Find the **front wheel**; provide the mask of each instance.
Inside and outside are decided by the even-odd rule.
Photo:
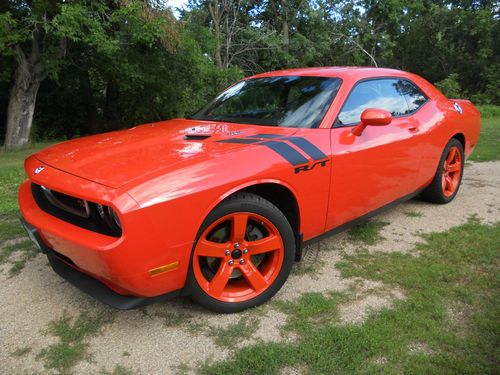
[[[188,285],[192,299],[209,309],[218,312],[231,313],[262,304],[273,296],[281,287],[290,273],[294,261],[295,243],[293,231],[288,221],[281,211],[270,202],[256,195],[248,193],[241,193],[228,198],[216,207],[208,216],[201,227],[193,251],[189,275]]]
[[[434,178],[430,185],[425,190],[422,194],[422,198],[431,202],[444,204],[452,201],[458,192],[462,179],[464,164],[464,152],[462,144],[456,139],[454,138],[449,141],[444,150],[442,155]]]

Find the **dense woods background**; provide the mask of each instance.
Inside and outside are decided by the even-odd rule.
[[[0,142],[8,148],[20,148],[31,139],[69,138],[187,114],[195,110],[235,79],[262,71],[304,66],[375,65],[412,71],[435,83],[450,97],[465,97],[481,104],[500,104],[500,48],[499,3],[495,1],[459,0],[417,0],[409,2],[401,0],[367,0],[345,1],[311,0],[193,0],[177,17],[163,0],[0,0]]]

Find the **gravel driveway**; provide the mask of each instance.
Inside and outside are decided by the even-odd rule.
[[[66,314],[71,317],[86,314],[108,318],[109,322],[102,326],[101,333],[86,339],[88,356],[70,369],[74,374],[87,374],[113,370],[118,365],[141,374],[160,374],[192,371],[199,364],[226,358],[233,351],[259,340],[268,341],[294,340],[293,336],[279,329],[285,324],[287,316],[274,308],[272,303],[251,311],[230,315],[221,315],[208,312],[182,298],[129,311],[117,311],[98,303],[58,277],[49,267],[45,256],[37,255],[18,275],[10,277],[5,267],[0,272],[0,343],[0,374],[47,373],[43,361],[37,357],[41,350],[57,342],[58,338],[46,332],[49,322]],[[415,200],[402,204],[374,219],[389,223],[381,229],[382,240],[367,248],[370,252],[413,251],[415,243],[421,241],[420,234],[435,231],[443,231],[463,223],[473,214],[485,222],[500,221],[500,162],[469,163],[466,167],[462,188],[455,200],[447,205],[434,205]],[[303,262],[297,267],[275,299],[290,300],[309,292],[344,291],[355,285],[363,292],[349,304],[340,307],[342,324],[361,324],[369,311],[390,305],[396,299],[405,298],[403,291],[387,289],[375,282],[361,279],[343,279],[334,266],[344,255],[356,250],[360,246],[350,239],[348,233],[341,233],[308,248]],[[254,329],[242,340],[238,340],[232,345],[226,345],[218,339],[217,332],[247,320],[255,322]],[[22,356],[12,354],[22,348],[27,348]]]

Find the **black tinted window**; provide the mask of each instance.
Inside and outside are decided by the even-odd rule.
[[[405,115],[412,112],[425,102],[426,98],[421,93],[413,84],[405,80],[391,79],[381,79],[377,80],[370,80],[362,82],[355,86],[345,103],[338,117],[338,123],[342,125],[359,123],[362,112],[368,108],[375,108],[387,110],[395,117]]]
[[[212,102],[192,117],[201,120],[232,122],[274,126],[310,128],[318,126],[327,111],[341,84],[341,80],[337,78],[309,77],[295,76],[282,76],[244,80],[231,87],[221,94]]]

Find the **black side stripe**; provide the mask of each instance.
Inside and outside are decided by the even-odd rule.
[[[219,140],[216,142],[221,143],[229,143],[246,144],[250,144],[254,143],[261,142],[261,140],[255,139],[237,138],[229,138],[227,139]]]
[[[285,140],[289,141],[299,148],[307,154],[314,160],[316,161],[324,159],[328,157],[318,148],[313,144],[306,139],[298,137],[288,137],[282,139]]]
[[[261,133],[263,134],[258,134],[250,136],[247,136],[247,138],[265,138],[265,139],[269,138],[273,139],[274,138],[279,138],[284,136],[277,134],[271,134]]]
[[[287,144],[285,143],[273,141],[266,141],[259,144],[267,146],[277,153],[285,159],[290,163],[295,166],[303,164],[308,163],[308,161],[304,156]]]

